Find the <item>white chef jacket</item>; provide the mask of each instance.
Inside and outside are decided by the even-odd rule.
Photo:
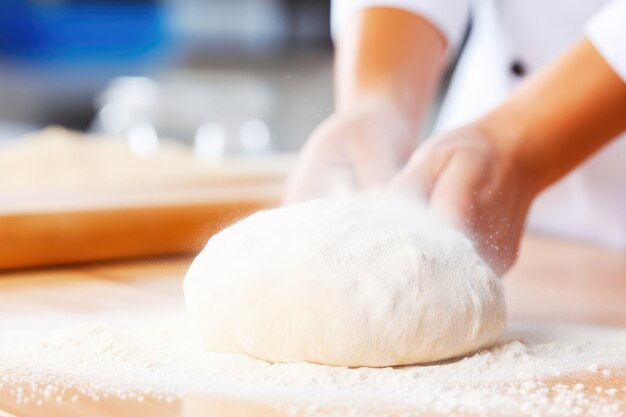
[[[538,69],[563,52],[585,35],[614,70],[626,81],[626,0],[337,0],[333,0],[332,23],[333,37],[337,37],[346,20],[358,11],[368,7],[394,7],[413,12],[431,21],[447,39],[451,51],[458,47],[467,29],[471,12],[472,18],[472,29],[459,59],[435,126],[435,131],[449,130],[475,119],[505,100],[513,88],[527,75]],[[612,142],[560,181],[543,192],[534,202],[529,215],[528,225],[531,230],[574,238],[626,249],[626,134]]]

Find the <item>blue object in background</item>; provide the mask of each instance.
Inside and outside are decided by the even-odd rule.
[[[56,1],[48,3],[39,1],[17,0],[0,0],[0,54],[7,57],[39,63],[60,63],[67,64],[88,63],[119,64],[150,60],[162,55],[166,48],[169,38],[167,31],[165,7],[157,1]]]

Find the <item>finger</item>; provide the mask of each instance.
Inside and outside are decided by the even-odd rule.
[[[486,192],[485,185],[480,178],[468,174],[468,172],[482,169],[478,161],[472,161],[474,166],[456,163],[452,160],[438,180],[431,197],[429,209],[434,217],[456,229],[461,231],[472,241],[480,255],[492,268],[497,274],[501,274],[509,268],[515,257],[514,248],[509,247],[505,232],[502,228],[502,219],[497,204],[485,204],[479,195]]]
[[[388,187],[387,191],[388,195],[396,197],[410,197],[417,198],[423,201],[427,201],[436,182],[439,176],[444,169],[448,162],[449,156],[448,154],[432,152],[429,146],[426,144],[418,148],[411,157],[403,169],[393,178]]]
[[[429,209],[433,216],[453,227],[471,236],[474,234],[474,225],[475,227],[474,214],[475,210],[472,193],[476,190],[478,185],[474,176],[467,174],[471,171],[467,164],[455,163],[453,155],[447,162],[444,170],[439,174],[435,185],[432,187],[429,200]]]

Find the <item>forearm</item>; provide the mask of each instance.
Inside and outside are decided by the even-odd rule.
[[[387,8],[369,8],[355,15],[341,33],[337,48],[335,70],[335,84],[336,112],[342,113],[372,102],[382,102],[391,106],[395,112],[409,124],[411,129],[416,131],[424,113],[430,102],[438,85],[442,69],[446,43],[441,33],[428,21],[412,13],[400,10]]]
[[[532,180],[538,192],[557,180],[620,133],[626,130],[626,85],[587,40],[582,40],[560,58],[522,84],[509,100],[481,119],[479,123],[491,136],[503,138],[502,146],[509,149]]]

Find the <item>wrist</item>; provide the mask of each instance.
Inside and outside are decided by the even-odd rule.
[[[528,179],[537,193],[561,178],[617,135],[626,129],[626,97],[623,80],[617,75],[588,41],[582,40],[565,54],[525,81],[511,96],[508,100],[480,119],[479,124],[497,141]]]
[[[411,114],[399,100],[387,91],[369,89],[364,91],[353,92],[349,95],[345,94],[344,95],[338,94],[338,98],[336,102],[335,114],[339,115],[360,113],[377,114],[394,119],[403,119],[408,122],[411,118]]]
[[[377,83],[379,84],[353,86],[349,88],[337,88],[336,95],[336,115],[366,114],[379,120],[388,120],[390,124],[398,124],[404,126],[407,134],[417,137],[425,111],[426,104],[421,102],[425,94],[415,94],[414,90],[405,88],[399,89],[391,83]]]
[[[419,127],[419,120],[392,97],[383,93],[371,92],[366,92],[356,96],[348,102],[337,106],[335,116],[341,118],[356,121],[362,126],[366,128],[369,126],[385,130],[387,136],[398,136],[406,139],[413,138],[417,142],[417,135]]]
[[[537,155],[538,150],[533,148],[535,136],[529,129],[529,125],[524,120],[524,115],[505,106],[500,107],[480,118],[476,123],[479,129],[489,140],[499,157],[520,180],[519,184],[532,196],[538,195],[550,182],[549,164]]]

